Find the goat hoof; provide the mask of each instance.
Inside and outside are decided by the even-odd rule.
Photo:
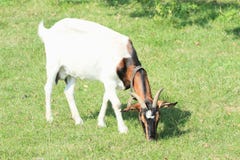
[[[105,122],[98,122],[98,127],[102,128],[105,127],[106,127],[106,126]]]
[[[75,120],[75,125],[83,125],[83,120],[81,119],[77,119],[79,120]]]
[[[126,134],[128,131],[128,127],[124,126],[120,127],[119,128],[119,133],[122,134]]]
[[[46,118],[47,122],[52,123],[53,121],[53,117],[51,116],[47,116]]]

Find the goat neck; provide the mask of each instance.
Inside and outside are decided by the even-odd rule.
[[[153,99],[152,97],[151,90],[149,82],[147,75],[147,73],[143,68],[139,68],[136,72],[137,73],[133,73],[134,76],[133,76],[131,84],[131,87],[133,91],[136,94],[145,102],[148,102],[152,103]]]

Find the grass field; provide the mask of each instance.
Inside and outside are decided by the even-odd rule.
[[[181,6],[168,0],[169,3],[144,4],[144,0],[135,1],[121,0],[92,1],[82,0],[11,0],[0,0],[0,138],[0,159],[32,159],[36,160],[51,159],[167,159],[209,159],[213,160],[228,159],[234,160],[240,157],[240,20],[240,0],[220,0],[182,1]],[[128,134],[118,134],[115,116],[109,105],[106,117],[107,128],[97,128],[97,117],[101,105],[103,93],[103,87],[101,83],[94,81],[78,81],[75,94],[76,100],[80,114],[84,121],[84,126],[75,126],[70,114],[66,99],[63,92],[65,82],[60,82],[54,89],[52,97],[52,107],[54,119],[53,123],[48,124],[45,119],[44,92],[43,88],[46,79],[45,68],[45,55],[43,45],[37,34],[38,23],[43,19],[48,28],[57,21],[66,17],[73,17],[86,19],[98,22],[130,37],[133,42],[143,66],[147,70],[152,89],[154,93],[161,87],[166,88],[160,99],[179,102],[175,108],[161,110],[162,115],[161,122],[158,127],[158,140],[153,142],[147,142],[137,118],[137,113],[133,112],[122,114],[129,129]],[[126,104],[130,91],[119,91],[118,95],[122,103]]]

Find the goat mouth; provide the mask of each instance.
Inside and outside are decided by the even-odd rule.
[[[146,134],[146,138],[148,141],[152,141],[157,140],[157,136],[153,135],[149,135],[147,136]]]
[[[147,140],[150,141],[156,141],[156,137],[148,137]]]

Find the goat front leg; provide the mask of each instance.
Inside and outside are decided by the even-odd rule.
[[[75,79],[72,77],[67,77],[66,82],[66,87],[64,91],[66,97],[68,102],[71,113],[76,125],[81,124],[83,124],[83,121],[80,116],[77,108],[75,102],[74,97],[74,93]]]
[[[121,108],[120,109],[121,104],[116,94],[117,93],[112,93],[110,97],[110,102],[112,103],[112,107],[115,113],[118,124],[118,129],[120,133],[127,133],[128,131],[128,129],[126,125],[125,125],[122,117]]]
[[[108,100],[107,94],[105,93],[104,93],[102,105],[98,116],[98,126],[101,127],[106,127],[105,120],[104,119],[106,112]]]
[[[109,84],[105,85],[105,96],[108,97],[108,98],[112,105],[112,107],[115,113],[118,125],[118,129],[120,133],[127,133],[128,131],[128,129],[123,120],[120,105],[121,107],[121,104],[119,98],[117,96],[116,92],[116,88],[115,86],[108,83]]]

